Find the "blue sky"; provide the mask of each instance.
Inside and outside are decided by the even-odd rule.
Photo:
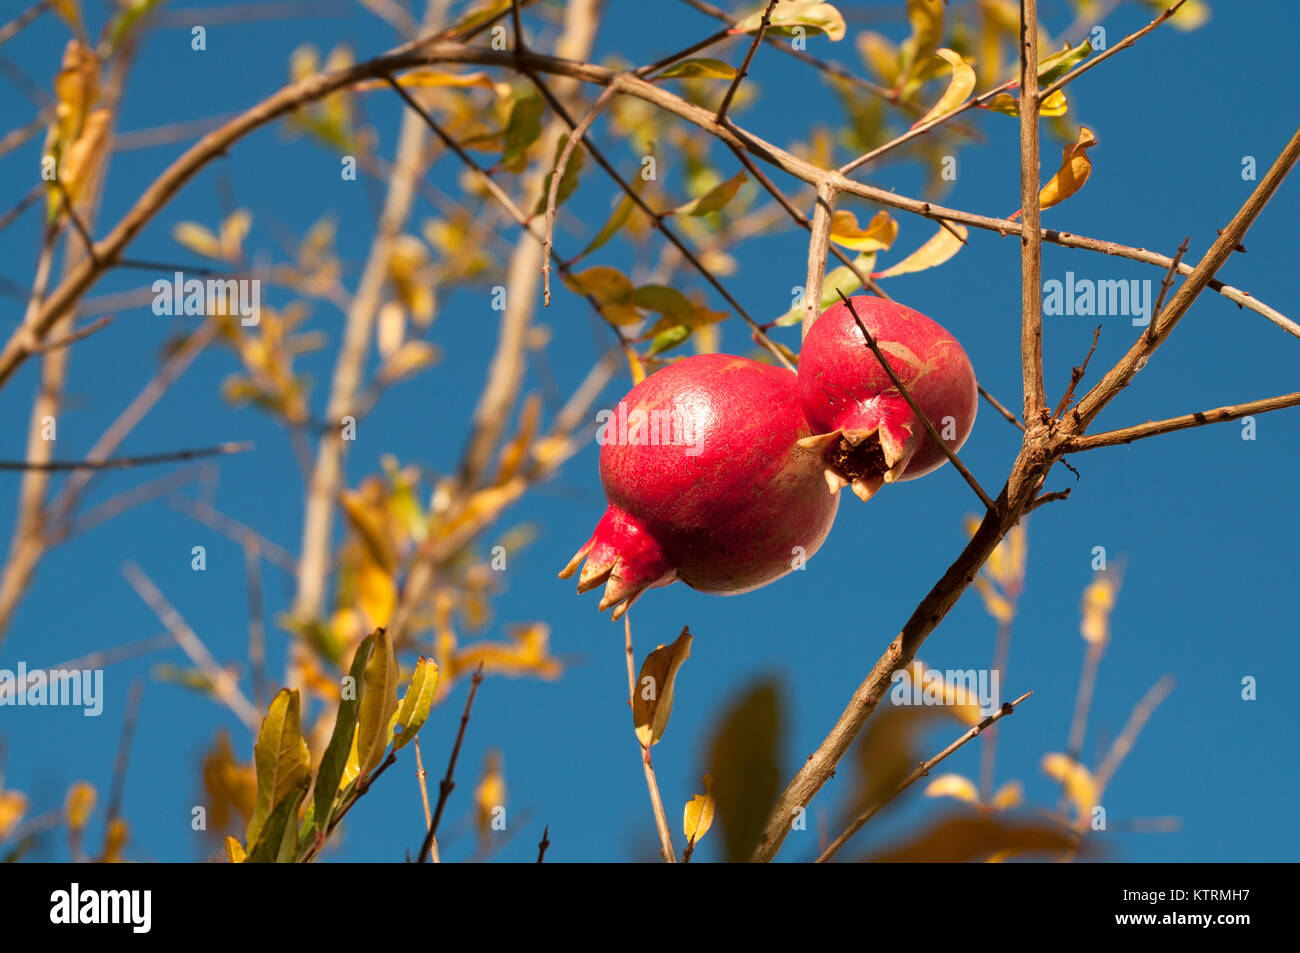
[[[1094,765],[1149,685],[1168,672],[1178,680],[1105,795],[1111,818],[1179,817],[1176,833],[1107,833],[1107,855],[1120,860],[1283,860],[1296,858],[1294,708],[1284,686],[1298,667],[1295,458],[1300,412],[1260,416],[1253,442],[1233,422],[1074,457],[1081,480],[1058,468],[1049,487],[1075,491],[1029,518],[1030,565],[1004,692],[1035,694],[1000,733],[998,781],[1021,779],[1030,803],[1054,805],[1058,789],[1038,768],[1043,753],[1064,750],[1083,653],[1078,607],[1096,545],[1126,566],[1084,752]],[[632,615],[639,656],[689,623],[696,643],[679,677],[672,723],[655,759],[672,829],[699,785],[708,733],[735,694],[763,676],[780,678],[786,710],[783,771],[787,776],[824,736],[861,678],[965,541],[962,521],[977,501],[948,466],[926,479],[888,489],[866,506],[846,495],[831,537],[806,570],[752,594],[723,600],[675,585],[646,595]],[[553,860],[620,860],[653,855],[653,825],[626,704],[621,631],[556,575],[602,512],[594,444],[511,511],[505,524],[534,523],[541,536],[511,560],[490,638],[507,622],[542,619],[568,668],[559,682],[489,679],[477,699],[445,832],[449,859],[473,852],[464,814],[487,748],[504,753],[511,826],[496,857],[529,860],[547,823]],[[1045,226],[1171,253],[1186,234],[1197,257],[1255,186],[1241,177],[1242,157],[1255,156],[1261,174],[1295,129],[1286,102],[1297,14],[1292,3],[1217,4],[1213,21],[1192,34],[1162,28],[1072,86],[1073,114],[1098,133],[1092,178],[1081,194],[1044,214]],[[222,661],[244,658],[247,615],[242,549],[158,501],[81,536],[47,556],[0,652],[0,668],[46,665],[163,631],[118,571],[127,558],[140,564]],[[187,27],[155,32],[140,54],[118,127],[127,131],[236,112],[282,85],[294,47],[351,41],[360,59],[394,45],[392,30],[343,2],[314,17],[210,26],[207,52],[191,52]],[[339,219],[339,246],[353,283],[374,223],[365,185],[339,181],[337,157],[275,127],[257,132],[191,182],[129,249],[135,259],[189,260],[168,235],[176,221],[217,222],[223,180],[255,220],[248,248],[273,248],[276,229],[301,233],[327,209]],[[1147,368],[1096,422],[1098,430],[1296,390],[1295,340],[1251,311],[1205,293]],[[257,451],[221,461],[216,506],[294,552],[301,532],[301,481],[282,431],[255,410],[230,410],[217,394],[232,357],[217,349],[203,356],[124,445],[126,454],[252,439]],[[385,452],[442,471],[455,465],[495,339],[477,291],[445,298],[430,336],[447,355],[436,368],[386,395],[347,457],[349,483],[377,470]],[[194,860],[203,848],[189,826],[202,752],[223,724],[246,755],[252,740],[224,709],[178,686],[147,682],[124,801],[134,859]],[[948,326],[963,342],[982,382],[1011,406],[1019,402],[1019,259],[1017,241],[981,232],[944,268],[891,280],[890,293]],[[96,843],[129,686],[159,661],[185,664],[178,650],[108,668],[103,717],[66,710],[0,709],[0,733],[9,741],[5,785],[28,793],[33,814],[59,804],[70,781],[91,780],[102,796],[90,843]],[[59,420],[57,457],[80,457],[139,389],[176,321],[139,308],[73,351],[69,400]],[[765,49],[751,72],[761,99],[735,118],[780,145],[805,135],[810,122],[842,122],[839,106],[814,70]],[[1300,183],[1284,185],[1220,277],[1290,314],[1300,286],[1293,262]],[[421,811],[412,758],[406,755],[353,812],[337,859],[396,860],[419,845]],[[1001,216],[1019,205],[1016,123],[991,113],[977,119],[988,143],[963,149],[946,205]],[[786,227],[733,250],[740,267],[726,284],[752,314],[778,315],[805,274],[805,234]],[[675,1],[651,18],[629,0],[612,0],[596,53],[646,63],[713,31],[715,23]],[[551,327],[550,371],[563,389],[577,385],[600,344],[585,303],[563,290],[538,320]],[[966,594],[920,652],[936,668],[987,668],[995,629],[975,593]],[[98,231],[121,215],[184,145],[168,145],[114,156]],[[962,458],[991,491],[999,485],[1018,449],[1018,433],[984,406]],[[1044,325],[1046,381],[1053,402],[1088,348],[1097,319],[1053,315]],[[1148,279],[1158,288],[1161,272],[1134,262],[1047,245],[1043,278]],[[45,86],[67,39],[64,26],[45,16],[0,51]],[[808,49],[861,70],[851,35],[866,25],[901,40],[900,4],[843,3],[852,34],[839,45],[814,37]],[[32,361],[0,391],[0,459],[21,457],[36,374]],[[0,234],[0,276],[25,287],[33,272],[38,222],[34,211]],[[905,836],[940,810],[914,790],[898,810],[858,836],[859,852]],[[608,183],[589,170],[569,207],[587,229],[558,238],[573,251],[601,223],[612,199]],[[430,773],[442,771],[464,699],[464,684],[436,712],[422,735]],[[36,181],[39,139],[0,158],[9,205]],[[1093,370],[1113,364],[1139,332],[1123,317],[1103,323]],[[289,605],[290,579],[265,568],[272,660],[282,660],[285,639],[272,620]],[[914,196],[924,185],[914,165],[889,165],[860,178]],[[390,156],[400,105],[375,94],[364,108]],[[1149,20],[1148,8],[1127,2],[1104,20],[1112,43]],[[0,84],[4,131],[28,122],[33,109],[11,83]],[[18,476],[0,473],[0,539],[11,534]],[[91,505],[162,471],[131,471],[98,481]],[[933,224],[901,215],[900,251],[928,239]],[[813,804],[834,825],[847,783],[835,780]],[[142,287],[154,276],[118,271],[91,294]],[[748,351],[748,336],[736,319],[723,326],[723,349]],[[320,355],[308,361],[319,411],[330,367]],[[947,767],[977,776],[979,742],[957,753]],[[310,322],[336,342],[342,318],[321,306]],[[785,855],[800,860],[815,852],[815,834],[793,834]],[[1046,25],[1057,31],[1070,19],[1063,2],[1041,3]],[[7,297],[0,317],[6,337],[21,319],[22,304]],[[430,181],[453,192],[460,169],[442,162]],[[1044,176],[1056,167],[1061,143],[1044,136]],[[927,737],[926,752],[938,751],[958,730],[947,725]],[[192,546],[207,546],[208,571],[190,571]],[[602,398],[611,406],[630,384],[624,374]],[[1258,680],[1258,701],[1240,699],[1245,676]],[[622,146],[612,151],[630,171],[636,161]],[[191,8],[195,24],[218,5]],[[26,6],[6,1],[5,22]],[[716,836],[696,856],[715,858]]]

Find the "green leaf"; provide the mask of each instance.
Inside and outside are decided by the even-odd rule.
[[[612,266],[594,266],[581,272],[563,275],[564,284],[577,293],[591,296],[600,304],[604,314],[609,321],[619,326],[635,323],[643,318],[634,303],[635,287],[628,277]]]
[[[1046,58],[1039,63],[1038,72],[1040,85],[1049,85],[1065,75],[1089,56],[1093,50],[1090,40],[1084,40],[1072,49],[1067,43],[1063,50]]]
[[[507,170],[516,173],[522,172],[527,164],[528,158],[527,154],[529,146],[538,139],[542,131],[541,118],[545,110],[545,104],[539,95],[526,95],[515,101],[511,110],[504,136],[505,143],[502,164]]]
[[[694,330],[689,325],[675,325],[657,334],[653,339],[651,346],[646,355],[648,357],[662,353],[678,346],[688,340]]]
[[[747,180],[746,172],[742,171],[698,198],[675,209],[670,214],[697,216],[703,215],[720,210],[730,202]]]
[[[626,222],[635,206],[634,202],[630,197],[625,195],[616,205],[611,215],[591,242],[578,254],[577,258],[581,258],[608,242]]]
[[[821,311],[840,301],[837,289],[849,295],[861,288],[860,280],[848,266],[841,266],[824,275]],[[803,306],[799,305],[790,309],[775,321],[776,325],[784,327],[801,323],[803,316]],[[854,265],[863,275],[869,275],[874,268],[876,256],[874,252],[859,254],[854,260]]]
[[[295,690],[281,689],[274,698],[264,719],[255,746],[254,758],[257,780],[255,808],[248,826],[245,841],[251,845],[257,842],[264,826],[277,808],[296,792],[305,790],[310,781],[310,755],[301,731],[299,693]]]
[[[112,50],[118,50],[122,43],[139,21],[155,7],[159,5],[160,0],[135,0],[126,6],[113,22],[109,30],[109,45]]]
[[[585,160],[585,154],[580,143],[569,156],[558,189],[556,203],[557,210],[573,193],[579,184],[579,175]],[[543,191],[534,210],[534,214],[543,214],[546,210],[551,182],[555,173],[554,167],[558,162],[567,141],[568,136],[561,136],[558,140],[551,171],[547,175]]]
[[[734,79],[737,72],[735,68],[721,60],[710,58],[693,58],[680,61],[658,75],[656,79],[677,78]]]
[[[322,832],[327,829],[333,806],[350,752],[364,690],[364,673],[374,647],[374,635],[366,637],[357,648],[349,672],[353,697],[341,699],[333,731],[318,770],[312,808],[312,812],[317,829]]]
[[[389,742],[388,732],[392,717],[397,708],[397,693],[398,670],[395,656],[387,630],[379,627],[374,634],[374,651],[365,668],[363,679],[364,688],[361,694],[357,742],[359,777],[364,780],[382,761]]]
[[[245,859],[244,863],[280,863],[293,862],[297,847],[297,833],[296,814],[307,789],[307,783],[303,783],[288,793],[272,812],[262,827],[257,840],[252,845]]]
[[[695,307],[684,295],[672,288],[660,285],[647,285],[636,289],[633,299],[637,306],[660,314],[680,324],[690,324],[694,315]]]
[[[729,706],[713,736],[709,749],[714,798],[725,845],[725,859],[729,861],[747,861],[758,841],[767,816],[780,792],[784,775],[778,761],[783,718],[779,685],[773,680],[765,680],[750,688]]]
[[[420,657],[408,688],[394,717],[396,725],[401,726],[401,730],[394,738],[394,749],[400,749],[414,739],[427,719],[436,693],[439,679],[439,670],[435,661]]]

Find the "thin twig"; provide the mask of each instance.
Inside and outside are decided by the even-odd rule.
[[[1131,750],[1137,737],[1155,710],[1172,691],[1175,685],[1174,676],[1166,674],[1152,686],[1133,710],[1124,728],[1112,744],[1106,756],[1094,776],[1098,793],[1104,792],[1123,760]]]
[[[1059,420],[1069,407],[1077,386],[1084,376],[1088,365],[1096,349],[1102,327],[1099,323],[1095,330],[1090,348],[1082,363],[1072,368],[1070,383],[1053,413],[1053,418]]]
[[[1086,60],[1080,65],[1039,92],[1038,96],[1041,101],[1063,88],[1079,76],[1094,68],[1115,54],[1131,46],[1139,39],[1154,30],[1173,15],[1187,0],[1177,0],[1145,27],[1127,36],[1122,40],[1099,55]]]
[[[759,46],[763,41],[770,23],[770,16],[778,0],[769,0],[764,10],[758,30],[756,31],[740,67],[727,90],[715,116],[715,120],[719,123],[725,122],[727,112],[740,86],[747,74],[752,61]]]
[[[1162,281],[1159,295],[1152,311],[1152,319],[1149,323],[1145,333],[1149,340],[1153,337],[1156,323],[1154,318],[1160,315],[1163,309],[1167,295],[1173,284],[1183,258],[1189,248],[1190,236],[1185,236],[1170,264],[1167,274]]]
[[[121,814],[125,782],[129,761],[130,749],[138,717],[144,684],[144,680],[138,676],[132,682],[129,694],[117,751],[114,762],[114,767],[106,816],[106,824],[111,825]]]
[[[1004,417],[1009,422],[1015,426],[1023,433],[1026,429],[1024,423],[1011,412],[986,389],[981,385],[977,384],[977,388],[980,395]]]
[[[553,247],[554,227],[559,190],[565,170],[575,149],[604,107],[613,99],[617,92],[614,87],[606,87],[568,137],[551,173],[545,206],[545,228],[543,240],[543,264],[542,268],[544,303],[549,308],[551,298],[550,285],[551,256]]]
[[[676,855],[671,841],[671,837],[651,758],[650,747],[646,745],[641,745],[643,767],[660,845],[661,856],[668,863],[676,863]],[[634,670],[634,653],[630,625],[630,613],[624,613],[625,633],[625,650],[629,687],[628,705],[633,708],[636,682]]]
[[[141,598],[150,607],[208,681],[216,697],[235,713],[252,732],[256,733],[261,720],[260,712],[254,708],[241,691],[232,675],[219,665],[195,633],[165,598],[152,581],[133,561],[127,560],[121,567],[122,573]]]
[[[802,335],[805,339],[820,314],[824,283],[826,258],[838,193],[828,178],[817,183],[815,208],[811,223],[803,306]]]
[[[836,288],[845,306],[846,305],[864,337],[868,346],[918,419],[922,422],[931,438],[968,483],[989,511],[996,510],[996,505],[969,470],[941,436],[928,417],[914,400],[909,391],[891,367],[875,339],[867,329],[859,317],[851,300]]]
[[[412,739],[415,748],[416,766],[416,775],[420,790],[426,830],[433,825],[427,785],[427,770],[424,768],[418,735]]]
[[[0,460],[0,471],[27,471],[31,470],[59,472],[65,471],[123,469],[146,465],[215,456],[221,456],[247,452],[253,448],[252,442],[231,442],[210,447],[189,449],[128,457],[121,457],[98,460],[29,462]]]
[[[1004,703],[999,710],[969,729],[937,755],[921,764],[902,781],[900,785],[880,802],[870,807],[856,818],[843,833],[828,846],[817,859],[816,863],[824,863],[830,860],[846,843],[855,834],[885,806],[919,779],[928,775],[931,770],[960,748],[1007,715],[1013,714],[1018,705],[1031,695],[1031,691],[1010,702]]]
[[[538,845],[538,851],[537,864],[543,863],[546,852],[551,843],[548,838],[549,832],[549,824],[544,829],[542,837]]]
[[[450,795],[455,786],[453,778],[456,764],[461,748],[470,716],[471,709],[479,686],[483,680],[483,663],[472,677],[471,684],[454,746],[450,757],[446,774],[440,783],[438,799],[433,817],[417,857],[417,863],[425,863],[436,841],[436,832]]]

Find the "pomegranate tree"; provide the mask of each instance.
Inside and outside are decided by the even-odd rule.
[[[579,576],[579,593],[605,584],[600,610],[612,607],[617,620],[645,590],[679,580],[700,591],[729,595],[749,591],[783,576],[814,554],[829,532],[837,507],[837,495],[826,491],[821,457],[799,445],[812,434],[800,408],[798,380],[793,372],[732,355],[714,354],[684,358],[652,374],[630,391],[615,410],[601,413],[599,468],[608,505],[592,536],[559,575],[568,579],[586,559]]]
[[[842,302],[826,310],[809,330],[801,351],[798,376],[800,404],[814,435],[802,440],[800,445],[819,454],[825,462],[825,478],[833,493],[848,485],[860,499],[867,500],[884,484],[914,479],[935,470],[947,460],[943,450],[932,438],[868,346],[851,309]],[[875,340],[899,380],[951,449],[956,451],[968,437],[976,415],[978,396],[975,374],[964,349],[943,326],[911,308],[872,295],[850,298],[857,317]]]

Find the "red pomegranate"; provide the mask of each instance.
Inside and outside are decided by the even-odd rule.
[[[825,477],[833,492],[848,484],[859,498],[867,501],[883,484],[915,479],[940,467],[947,459],[871,351],[849,307],[842,302],[827,309],[812,326],[802,346],[798,376],[801,407],[816,436],[802,440],[800,445],[821,455],[826,463]],[[850,299],[858,318],[877,342],[895,374],[950,448],[956,451],[968,437],[976,417],[978,394],[975,373],[963,348],[945,328],[914,309],[874,296],[857,296]]]
[[[811,432],[799,407],[797,376],[790,371],[732,355],[712,354],[684,358],[654,373],[632,389],[613,411],[600,412],[600,475],[609,505],[594,532],[559,576],[568,579],[586,559],[579,577],[579,593],[606,583],[600,611],[613,606],[615,620],[646,590],[680,580],[697,590],[732,595],[760,587],[799,567],[816,552],[830,530],[837,507],[837,495],[826,493],[821,457],[798,446]]]

